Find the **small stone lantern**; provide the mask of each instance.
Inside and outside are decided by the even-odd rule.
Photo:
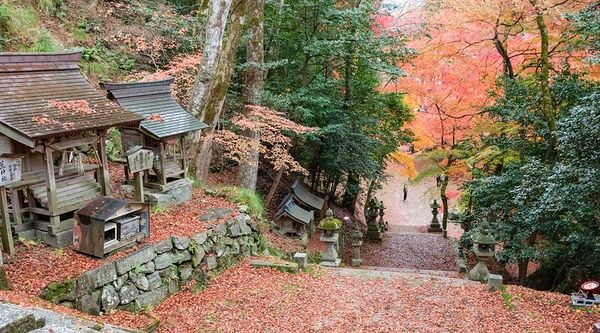
[[[353,253],[352,266],[357,267],[361,265],[363,261],[360,256],[360,246],[361,248],[363,242],[362,240],[363,234],[360,230],[358,223],[356,223],[351,235],[353,249]]]
[[[440,206],[437,202],[437,200],[434,200],[434,201],[430,206],[432,210],[433,217],[430,224],[427,228],[428,232],[442,232],[442,229],[438,219],[439,210]]]
[[[488,280],[490,273],[487,267],[486,263],[494,254],[493,249],[497,241],[489,233],[489,226],[486,220],[481,225],[479,232],[472,237],[474,242],[473,249],[474,254],[477,256],[478,262],[474,268],[469,271],[468,276],[470,280],[480,281],[485,283]]]

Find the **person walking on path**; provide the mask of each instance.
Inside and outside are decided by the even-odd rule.
[[[407,197],[408,189],[407,184],[404,184],[403,189],[403,200],[406,201]]]

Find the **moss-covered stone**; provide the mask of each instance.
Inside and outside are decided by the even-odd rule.
[[[76,301],[75,285],[75,281],[71,279],[61,282],[53,282],[48,285],[42,292],[40,297],[53,303],[58,304],[64,301]]]

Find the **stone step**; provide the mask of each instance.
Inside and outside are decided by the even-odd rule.
[[[124,333],[132,333],[132,331],[106,324],[99,323],[73,316],[59,313],[46,309],[34,307],[24,307],[8,303],[0,303],[0,333],[20,333],[39,332],[70,333],[75,332],[94,333],[101,332]]]
[[[272,268],[281,271],[291,273],[298,273],[298,263],[287,262],[280,260],[273,260],[261,259],[259,260],[252,260],[250,263],[252,267],[257,268]]]
[[[99,331],[91,329],[92,328],[85,328],[77,329],[65,327],[55,326],[45,326],[43,327],[30,332],[31,333],[98,333]]]
[[[380,271],[385,271],[403,273],[410,274],[427,275],[459,279],[464,279],[464,275],[458,272],[454,271],[433,270],[419,269],[404,268],[390,267],[367,266],[362,266],[361,269]]]
[[[455,272],[441,271],[434,271],[418,270],[383,267],[368,267],[354,268],[339,268],[331,269],[330,271],[343,276],[354,276],[366,278],[381,278],[385,279],[402,278],[424,278],[441,281],[450,285],[454,285],[458,286],[472,284],[480,284],[479,282],[467,280],[462,277],[445,276],[445,274]]]
[[[0,333],[11,333],[22,332],[24,333],[32,331],[43,326],[44,326],[45,322],[40,319],[36,319],[34,315],[26,312],[17,311],[10,309],[0,309]]]

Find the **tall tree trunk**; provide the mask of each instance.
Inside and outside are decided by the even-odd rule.
[[[525,259],[519,259],[518,262],[518,277],[519,285],[523,285],[525,281],[527,275],[529,260]]]
[[[220,55],[215,73],[210,86],[206,91],[200,109],[201,118],[210,126],[204,133],[205,140],[201,143],[198,141],[195,145],[193,161],[195,161],[196,171],[196,176],[201,182],[205,181],[208,174],[212,151],[212,145],[213,141],[210,137],[214,132],[219,120],[230,83],[234,65],[235,55],[239,42],[243,25],[243,20],[245,12],[245,1],[239,0],[233,5],[227,29],[226,39]],[[197,90],[195,85],[194,91]]]
[[[280,167],[280,170],[278,170],[275,178],[268,194],[265,200],[265,206],[268,207],[272,200],[279,184],[283,175],[284,169]]]
[[[549,36],[544,17],[544,9],[540,7],[542,5],[536,0],[530,0],[530,2],[535,9],[536,15],[536,22],[540,36],[540,59],[539,64],[540,68],[539,75],[539,84],[541,97],[540,102],[541,110],[545,118],[549,131],[549,140],[552,150],[552,156],[556,155],[555,150],[558,144],[556,135],[557,125],[555,111],[553,105],[550,87],[550,73],[549,50]]]
[[[244,104],[261,105],[261,95],[264,83],[264,73],[263,69],[264,57],[264,33],[263,29],[264,13],[264,0],[247,0],[248,20],[248,32],[249,40],[246,49],[247,67],[245,71],[243,94],[243,98]],[[241,161],[239,170],[238,181],[238,186],[255,191],[256,186],[259,162],[259,151],[257,146],[254,147],[247,158]],[[249,129],[245,131],[244,135],[256,142],[260,139],[260,132]]]
[[[346,190],[342,202],[342,206],[349,209],[354,214],[357,199],[360,191],[360,177],[353,174],[348,174],[348,178],[346,186]]]
[[[223,49],[223,41],[228,20],[227,20],[233,0],[202,0],[200,4],[200,8],[198,16],[200,22],[204,21],[203,33],[199,34],[204,39],[199,41],[202,45],[202,58],[198,67],[198,71],[188,106],[188,112],[201,121],[208,123],[209,127],[213,125],[216,115],[221,110],[208,110],[205,106],[210,95],[210,91],[217,75],[217,70],[219,62]],[[201,141],[202,136],[201,130],[193,134],[192,143],[190,149],[192,156],[191,161],[195,163],[196,177],[203,173],[198,171],[205,167],[198,164],[199,156],[199,152],[203,150],[207,143]],[[199,177],[201,181],[205,181],[205,177]],[[212,143],[208,143],[209,147],[212,147]]]

